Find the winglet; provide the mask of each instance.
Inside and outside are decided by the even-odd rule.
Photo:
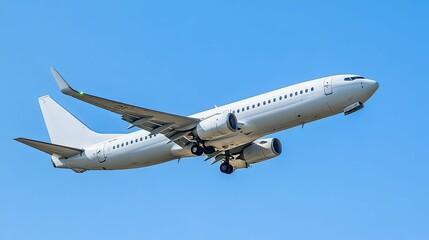
[[[62,93],[66,94],[67,95],[74,95],[74,93],[77,93],[74,89],[70,87],[70,86],[64,79],[57,71],[54,67],[51,67],[50,70],[58,85]]]

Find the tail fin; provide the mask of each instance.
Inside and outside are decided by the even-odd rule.
[[[101,134],[94,132],[61,106],[50,97],[47,95],[39,98],[39,102],[48,132],[52,143],[60,145],[78,148],[83,148],[96,143],[120,136],[117,134]]]

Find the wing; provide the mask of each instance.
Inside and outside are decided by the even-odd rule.
[[[163,134],[171,140],[175,142],[182,147],[186,145],[190,142],[189,136],[192,130],[200,121],[199,119],[181,116],[162,112],[135,106],[95,96],[74,90],[55,69],[56,68],[51,67],[51,71],[62,93],[71,96],[80,100],[110,111],[122,115],[122,119],[130,123],[128,128],[137,127],[148,131],[152,134]]]

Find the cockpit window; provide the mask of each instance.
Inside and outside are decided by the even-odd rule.
[[[366,79],[364,77],[360,76],[352,76],[354,77],[350,77],[344,78],[344,81],[352,81],[356,79]]]

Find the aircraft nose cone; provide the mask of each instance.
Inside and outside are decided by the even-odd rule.
[[[379,87],[379,83],[377,81],[371,80],[367,80],[366,84],[369,92],[370,97],[371,96],[376,92]]]

